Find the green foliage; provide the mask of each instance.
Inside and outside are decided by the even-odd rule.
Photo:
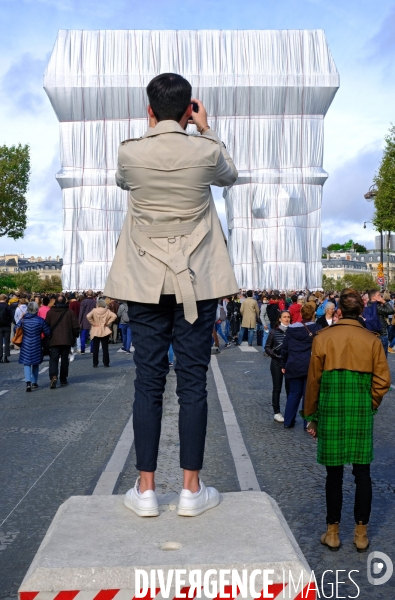
[[[375,211],[373,219],[373,223],[377,230],[388,231],[395,231],[395,126],[392,125],[385,139],[386,144],[378,173],[374,176],[374,182],[377,188],[377,194],[375,198]]]
[[[357,291],[364,292],[371,289],[380,289],[374,278],[369,272],[365,274],[347,274],[344,278],[337,280],[332,277],[323,276],[323,281],[322,286],[325,292],[328,292],[333,290],[340,291],[345,288],[350,287],[357,290]]]
[[[25,196],[28,188],[30,172],[30,150],[28,145],[23,146],[20,144],[17,146],[0,146],[0,237],[5,236],[15,239],[22,238],[24,234],[27,224],[27,201]]]
[[[338,243],[335,243],[331,244],[327,247],[328,251],[333,252],[346,252],[351,250],[352,249],[359,253],[366,253],[367,251],[366,247],[356,242],[353,242],[353,240],[349,240],[349,241],[342,244]]]
[[[365,273],[363,274],[348,274],[342,279],[343,283],[343,287],[350,287],[357,290],[361,292],[367,291],[371,289],[380,289],[378,284],[370,273]]]
[[[58,293],[62,291],[62,282],[60,276],[54,275],[46,279],[41,279],[36,271],[27,271],[29,272],[11,273],[0,273],[0,293],[8,293],[17,291],[30,293],[33,292],[42,294],[45,293]]]

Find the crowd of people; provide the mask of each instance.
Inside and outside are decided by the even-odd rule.
[[[225,348],[246,342],[251,346],[255,341],[271,361],[273,419],[287,429],[294,428],[299,408],[305,430],[318,440],[317,450],[318,462],[327,467],[326,501],[327,505],[327,530],[320,540],[333,551],[340,547],[339,528],[342,504],[343,465],[352,463],[356,486],[354,542],[358,551],[365,551],[369,545],[367,531],[372,499],[370,464],[373,459],[373,417],[390,383],[387,354],[395,352],[394,296],[371,289],[363,295],[353,290],[343,290],[340,294],[316,292],[312,294],[304,292],[286,294],[275,291],[240,291],[239,295],[219,299],[213,329],[213,348],[219,351],[219,338],[223,339]],[[100,346],[104,368],[110,365],[109,344],[122,343],[121,352],[131,353],[132,333],[128,304],[89,290],[81,294],[65,293],[46,296],[31,294],[0,296],[0,361],[9,364],[11,337],[20,350],[18,361],[24,366],[27,393],[38,387],[39,366],[45,355],[49,355],[50,390],[68,384],[69,362],[73,360],[75,351],[84,355],[89,344],[94,369],[98,367]],[[283,417],[280,405],[283,384],[285,384],[286,404]],[[169,349],[169,364],[173,365],[174,353],[171,343]]]
[[[0,295],[0,363],[10,363],[11,343],[19,349],[18,362],[24,366],[27,393],[38,387],[38,372],[44,356],[49,355],[49,367],[50,389],[56,389],[58,381],[62,387],[68,384],[69,363],[74,360],[74,353],[85,354],[88,345],[93,358],[93,367],[98,368],[100,345],[102,349],[102,359],[104,367],[110,367],[109,344],[121,343],[120,352],[131,354],[132,336],[127,304],[110,298],[104,298],[101,293],[90,290],[79,294],[70,292],[55,294],[49,296],[36,294],[20,294]]]

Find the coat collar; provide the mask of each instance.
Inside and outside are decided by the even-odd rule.
[[[161,134],[168,133],[180,133],[185,135],[189,135],[182,128],[179,123],[173,120],[165,120],[160,122],[153,128],[149,128],[143,137],[153,137]]]
[[[349,325],[359,327],[364,329],[363,325],[357,320],[353,319],[345,318],[343,318],[338,321],[338,322],[331,326],[344,325]]]

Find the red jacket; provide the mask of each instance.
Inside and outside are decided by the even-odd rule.
[[[73,300],[69,302],[69,308],[74,314],[77,318],[78,320],[80,309],[80,302],[76,300]]]
[[[301,305],[297,303],[292,303],[288,309],[291,315],[291,323],[302,322],[301,309]]]

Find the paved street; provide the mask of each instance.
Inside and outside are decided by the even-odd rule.
[[[47,369],[39,376],[39,390],[26,395],[22,366],[17,363],[17,355],[11,356],[12,364],[0,364],[0,450],[1,454],[0,533],[0,599],[17,600],[17,590],[58,507],[70,496],[92,494],[100,480],[110,493],[122,494],[133,485],[136,477],[134,449],[133,444],[123,459],[118,442],[123,432],[129,436],[135,371],[133,356],[117,352],[120,346],[111,346],[111,369],[93,369],[91,355],[77,356],[70,366],[69,386],[50,391]],[[205,464],[202,477],[206,485],[215,485],[221,492],[251,489],[255,485],[275,498],[317,578],[327,569],[360,570],[352,576],[361,588],[360,599],[388,599],[395,598],[395,577],[384,586],[371,586],[366,579],[366,554],[357,554],[352,545],[354,489],[350,466],[346,470],[341,538],[344,544],[338,553],[331,553],[318,542],[325,527],[324,468],[315,463],[315,442],[304,432],[300,418],[295,429],[285,430],[272,420],[270,362],[260,351],[248,352],[232,347],[213,357],[208,376],[209,402],[209,420]],[[373,512],[370,527],[371,549],[385,552],[395,561],[395,440],[393,430],[395,392],[389,392],[375,420],[375,461],[372,468],[374,485]],[[157,481],[158,493],[179,492],[182,475],[178,465],[177,402],[175,391],[175,372],[171,369],[167,383]],[[221,374],[238,425],[231,440],[223,416],[224,391],[220,386]],[[100,476],[111,458],[120,472],[112,484]],[[356,587],[350,584],[340,586],[341,597],[356,596]],[[390,368],[395,372],[395,357],[389,355]],[[47,367],[49,362],[44,362],[39,369]],[[348,581],[345,572],[340,580]]]

